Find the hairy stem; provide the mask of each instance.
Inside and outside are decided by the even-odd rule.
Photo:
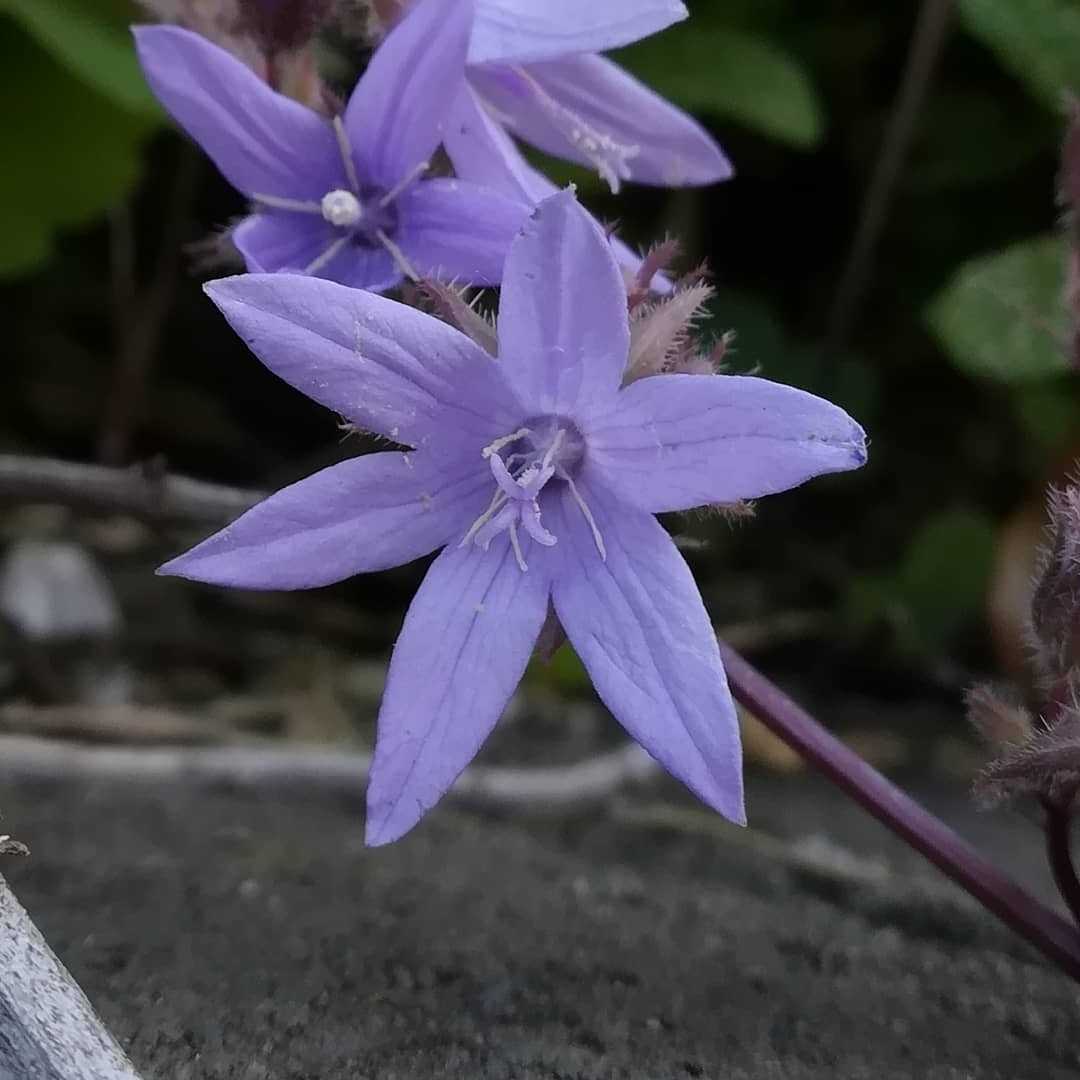
[[[1080,924],[1080,885],[1071,851],[1071,832],[1072,816],[1069,808],[1044,798],[1045,820],[1044,825],[1048,859],[1059,891],[1077,923]]]
[[[927,811],[826,730],[814,718],[722,641],[721,652],[734,696],[779,737],[825,774],[832,782],[956,882],[998,918],[1040,950],[1076,980],[1080,980],[1080,930],[1026,892],[935,816]]]

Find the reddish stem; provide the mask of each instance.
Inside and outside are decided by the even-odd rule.
[[[1080,886],[1071,852],[1071,826],[1072,818],[1070,809],[1046,798],[1043,802],[1046,815],[1044,824],[1048,857],[1053,874],[1060,893],[1076,920],[1080,924]]]
[[[935,816],[927,811],[824,728],[817,721],[724,642],[719,643],[733,696],[779,737],[824,773],[830,780],[945,873],[1017,933],[1028,940],[1075,979],[1080,980],[1080,930],[1026,892]]]

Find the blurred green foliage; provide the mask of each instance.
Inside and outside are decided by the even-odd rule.
[[[929,313],[930,324],[956,364],[968,373],[1012,382],[1031,381],[1061,374],[1066,369],[1065,346],[1067,328],[1061,296],[1066,254],[1065,238],[1051,233],[966,262],[933,304]]]
[[[90,223],[134,190],[142,171],[141,147],[162,118],[142,79],[131,48],[127,26],[132,13],[128,5],[110,0],[0,0],[0,119],[8,141],[4,167],[0,172],[0,225],[5,241],[0,247],[0,277],[36,270],[48,259],[57,230]]]

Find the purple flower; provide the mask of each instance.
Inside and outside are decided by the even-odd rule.
[[[398,565],[441,548],[407,614],[390,665],[368,795],[367,842],[383,844],[405,834],[445,792],[483,744],[521,678],[551,605],[606,705],[637,741],[708,804],[735,821],[744,821],[738,728],[713,631],[690,570],[653,514],[755,497],[790,488],[820,474],[856,468],[865,461],[864,433],[841,409],[806,393],[753,377],[659,374],[622,386],[630,348],[626,289],[604,236],[567,190],[543,202],[510,249],[498,314],[499,359],[444,322],[382,298],[309,278],[255,275],[213,282],[207,290],[240,335],[277,375],[354,423],[413,449],[367,455],[332,466],[278,493],[161,570],[204,582],[247,588],[307,588]]]
[[[461,180],[422,178],[442,136],[446,115],[461,85],[473,12],[471,0],[424,0],[385,38],[351,96],[343,114],[331,121],[267,87],[248,67],[219,47],[189,31],[169,26],[138,27],[135,31],[139,55],[150,86],[171,114],[203,147],[231,183],[251,199],[256,210],[234,230],[234,240],[252,271],[290,269],[379,292],[407,277],[444,275],[479,285],[499,282],[507,249],[529,210],[522,202]]]
[[[719,147],[696,121],[648,89],[616,64],[594,53],[635,41],[688,16],[679,0],[479,0],[469,48],[467,78],[447,129],[445,143],[458,175],[513,193],[542,198],[549,193],[506,134],[507,130],[548,153],[593,168],[617,193],[622,180],[665,186],[705,185],[730,178],[733,170]]]

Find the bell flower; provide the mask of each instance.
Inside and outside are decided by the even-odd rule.
[[[233,239],[252,272],[291,270],[374,291],[389,289],[406,277],[444,276],[479,285],[499,283],[508,246],[529,212],[526,203],[462,179],[425,177],[463,77],[473,13],[472,0],[421,0],[381,43],[341,114],[330,120],[268,87],[249,67],[225,50],[194,33],[175,26],[136,27],[137,50],[147,79],[159,100],[214,161],[226,178],[252,201],[253,212],[234,229]]]
[[[309,277],[253,275],[212,282],[206,289],[231,324],[268,367],[293,386],[362,427],[408,448],[366,455],[331,466],[269,497],[222,531],[165,565],[161,572],[219,585],[263,589],[310,588],[405,563],[440,549],[409,609],[391,658],[368,791],[367,841],[379,845],[403,836],[436,803],[479,750],[521,680],[551,606],[604,702],[633,738],[706,803],[734,821],[744,821],[738,724],[713,630],[690,570],[654,514],[749,499],[788,489],[820,474],[855,469],[865,461],[864,432],[840,408],[807,393],[754,377],[708,374],[656,374],[624,384],[631,347],[625,284],[603,233],[567,190],[541,203],[510,248],[498,313],[498,357],[447,323],[393,301]]]

